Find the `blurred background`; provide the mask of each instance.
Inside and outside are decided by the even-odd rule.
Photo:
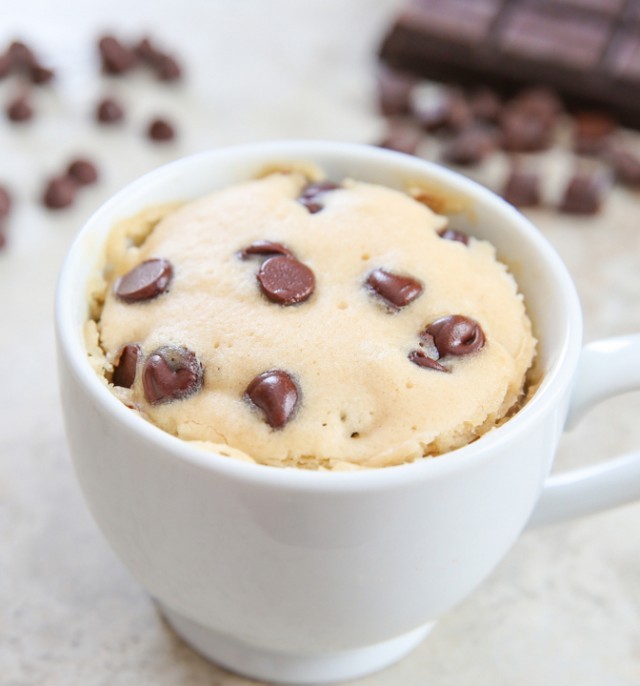
[[[401,108],[390,123],[380,112],[377,50],[403,4],[397,0],[204,0],[90,3],[77,0],[3,0],[0,9],[0,56],[13,41],[23,41],[36,54],[38,70],[0,77],[0,185],[11,196],[11,207],[0,218],[0,537],[0,685],[5,686],[241,685],[253,683],[208,664],[182,643],[159,618],[150,602],[109,550],[84,507],[68,457],[57,393],[52,311],[55,282],[65,251],[88,216],[118,189],[145,172],[181,156],[215,147],[268,139],[308,138],[403,146],[424,157],[439,161],[453,138],[422,130],[416,139],[416,120]],[[585,686],[631,686],[640,684],[640,505],[635,504],[597,517],[527,533],[478,592],[441,620],[428,640],[400,664],[357,683],[370,686],[435,684],[439,686],[573,684]],[[640,331],[640,196],[634,188],[614,183],[603,192],[601,208],[592,214],[560,213],[554,208],[578,161],[569,142],[574,121],[561,116],[550,148],[526,156],[542,179],[544,205],[524,210],[560,252],[575,280],[584,306],[586,340]],[[557,470],[591,464],[640,445],[638,393],[607,402],[561,443]],[[160,57],[119,75],[105,75],[97,41],[108,34],[130,48],[148,36]],[[501,193],[512,161],[506,152],[487,149],[471,166],[447,162]],[[97,171],[96,183],[50,186],[76,159],[88,160]],[[97,122],[96,109],[103,99],[114,100],[124,114],[119,121]],[[429,103],[441,92],[422,80],[413,95]],[[640,134],[616,131],[630,150],[640,150]]]

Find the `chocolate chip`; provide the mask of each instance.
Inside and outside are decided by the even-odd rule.
[[[0,186],[0,219],[8,215],[10,211],[12,203],[11,195],[4,187]]]
[[[402,121],[390,120],[388,123],[388,128],[384,139],[379,143],[379,147],[411,155],[415,155],[419,146],[423,139],[423,133],[411,122],[403,120]]]
[[[244,396],[264,413],[265,420],[273,428],[278,429],[283,427],[292,418],[298,407],[301,394],[297,385],[291,375],[282,370],[274,369],[262,373],[254,378],[247,387]]]
[[[423,287],[421,283],[413,278],[392,273],[379,268],[370,273],[366,281],[366,285],[391,306],[397,309],[408,305],[423,293]]]
[[[172,56],[164,54],[158,54],[154,61],[153,68],[159,80],[164,81],[173,81],[179,79],[182,73],[181,69],[177,61]]]
[[[166,120],[160,118],[156,118],[150,122],[147,130],[147,134],[150,139],[157,142],[166,142],[174,139],[175,135],[174,127]]]
[[[502,194],[502,197],[511,204],[517,207],[532,207],[540,205],[541,200],[540,187],[540,178],[537,173],[523,170],[516,166],[513,166],[506,181]]]
[[[432,336],[440,356],[452,355],[457,356],[467,355],[476,352],[484,346],[485,340],[484,333],[478,322],[468,317],[460,315],[449,315],[435,321],[426,328],[421,337],[427,335]]]
[[[6,112],[8,119],[14,122],[22,122],[30,120],[33,116],[33,110],[26,95],[21,95],[10,102],[7,107]]]
[[[145,62],[152,64],[158,56],[158,52],[152,43],[150,38],[144,37],[133,47],[133,51],[138,58]]]
[[[38,64],[31,66],[29,71],[29,75],[31,82],[37,85],[43,85],[50,82],[54,77],[54,72],[50,69]]]
[[[608,184],[605,176],[601,173],[595,172],[578,172],[571,178],[564,192],[559,208],[561,212],[569,214],[591,215],[599,212],[602,205],[604,192]]]
[[[99,40],[98,47],[101,59],[103,71],[108,74],[115,75],[119,75],[127,72],[135,65],[136,59],[135,53],[124,46],[118,39],[113,36],[105,36]]]
[[[315,278],[311,269],[293,257],[285,255],[268,258],[262,265],[257,275],[257,279],[264,295],[273,302],[286,306],[296,304],[307,300],[313,293],[315,286]]]
[[[503,114],[500,121],[501,129],[501,143],[504,150],[515,152],[535,152],[544,150],[551,146],[553,130],[548,120],[534,115],[528,111],[510,107]]]
[[[481,121],[494,123],[498,121],[502,110],[502,103],[500,98],[494,90],[485,87],[476,90],[469,96],[469,105],[472,113],[475,118]]]
[[[153,299],[166,292],[173,277],[173,267],[168,260],[160,258],[147,260],[136,266],[119,279],[116,285],[115,292],[118,298],[128,303],[133,303]]]
[[[283,255],[295,258],[295,255],[285,246],[279,243],[263,240],[252,243],[238,253],[243,260],[255,255],[262,256],[268,256]]]
[[[612,166],[617,180],[623,184],[633,188],[640,188],[640,157],[620,148],[613,148],[608,155],[608,160]]]
[[[48,183],[45,189],[42,200],[44,205],[49,209],[61,209],[71,206],[75,197],[76,187],[75,183],[67,176],[59,176],[51,179]]]
[[[141,347],[137,344],[127,344],[121,348],[114,362],[114,369],[112,382],[114,386],[129,388],[132,386],[135,379],[138,359],[141,353]]]
[[[410,361],[419,366],[424,368],[428,368],[443,372],[448,372],[449,370],[437,361],[434,359],[428,356],[421,350],[414,350],[409,353],[408,357]]]
[[[96,182],[98,177],[97,171],[94,165],[89,161],[85,159],[76,159],[70,163],[66,174],[73,179],[77,184],[82,186],[91,184]]]
[[[448,228],[446,228],[439,231],[438,234],[440,237],[446,240],[456,241],[465,244],[463,245],[468,245],[469,241],[469,236],[463,232]]]
[[[325,193],[338,189],[339,185],[325,179],[324,181],[312,182],[306,185],[302,190],[297,200],[305,207],[312,215],[322,210],[324,206],[319,200]]]
[[[445,147],[442,154],[442,158],[446,163],[462,166],[471,166],[480,163],[495,147],[495,136],[488,131],[478,128],[470,128],[461,132],[448,143]]]
[[[202,366],[194,353],[182,346],[167,345],[157,348],[145,361],[142,374],[142,380],[145,398],[151,404],[160,404],[185,398],[199,391],[202,386],[204,375]]]
[[[106,98],[97,103],[95,115],[98,122],[103,123],[114,123],[123,119],[124,115],[124,111],[120,103],[111,98]]]
[[[598,155],[605,151],[608,142],[616,127],[616,122],[614,118],[606,113],[596,112],[580,112],[575,115],[574,126],[574,150],[577,154],[588,155]]]
[[[37,60],[32,50],[23,41],[13,41],[9,46],[7,53],[13,69],[20,70],[26,70],[37,64]]]
[[[544,87],[533,87],[522,91],[514,98],[509,103],[510,108],[514,109],[533,118],[544,121],[549,126],[554,126],[557,116],[563,111],[563,105],[561,100],[551,89]]]

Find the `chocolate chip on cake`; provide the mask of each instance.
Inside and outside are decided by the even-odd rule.
[[[155,405],[185,398],[199,391],[203,384],[204,372],[201,364],[193,352],[182,346],[168,345],[160,347],[150,354],[144,364],[142,374],[142,380],[145,398],[150,403]]]
[[[323,209],[324,205],[320,202],[320,198],[326,193],[339,188],[339,185],[325,179],[324,181],[312,182],[306,185],[302,190],[298,200],[311,214],[315,214]]]
[[[272,428],[279,429],[285,426],[287,422],[291,420],[298,407],[301,395],[298,387],[292,376],[283,370],[274,369],[262,373],[254,378],[247,387],[244,394],[247,399],[264,413],[265,420]]]
[[[424,351],[420,350],[412,350],[408,356],[409,360],[420,367],[433,369],[437,371],[447,372],[450,371],[436,360],[426,355]]]
[[[134,303],[155,298],[167,291],[173,276],[173,267],[169,261],[161,258],[147,260],[138,265],[121,277],[116,284],[115,292],[118,298],[128,303]]]
[[[604,174],[598,171],[589,172],[585,171],[576,173],[570,180],[565,190],[559,208],[562,213],[572,214],[591,215],[599,212],[602,205],[604,193],[608,185],[608,180]]]
[[[124,116],[124,110],[121,104],[112,98],[105,98],[98,103],[96,107],[95,116],[97,121],[104,124],[109,124],[118,122],[122,120]]]
[[[465,233],[461,231],[448,228],[446,228],[439,231],[438,234],[440,237],[446,240],[455,241],[462,243],[465,245],[469,245],[469,236]]]
[[[441,357],[449,355],[462,356],[476,352],[484,346],[485,340],[484,333],[478,322],[468,317],[460,315],[449,315],[433,322],[425,329],[421,336],[427,335],[433,338],[436,347]]]
[[[114,362],[114,369],[112,382],[114,386],[126,388],[130,388],[133,384],[136,374],[138,359],[141,353],[141,347],[137,344],[127,344],[121,348]]]
[[[13,122],[22,122],[29,121],[33,116],[33,110],[27,96],[25,95],[20,95],[14,99],[7,105],[6,112],[8,119]]]
[[[149,123],[147,130],[147,134],[150,139],[157,142],[165,142],[173,140],[175,137],[175,130],[171,123],[164,119],[160,118],[156,118]]]
[[[257,279],[264,295],[273,302],[286,306],[297,304],[306,301],[313,293],[315,286],[315,278],[311,269],[293,257],[286,255],[279,255],[267,259],[262,265],[257,275]]]
[[[410,277],[392,273],[380,268],[370,273],[366,281],[367,286],[388,304],[395,309],[399,309],[408,305],[423,293],[423,285],[418,281]]]
[[[82,186],[92,184],[96,182],[98,178],[96,167],[89,160],[83,159],[77,159],[71,162],[67,170],[67,175],[74,180],[77,184]]]
[[[259,241],[256,241],[239,252],[239,254],[242,259],[246,259],[252,256],[267,256],[267,257],[279,255],[287,256],[295,258],[293,252],[283,245],[279,243],[263,240]]]
[[[76,184],[67,175],[52,178],[48,183],[45,189],[42,200],[44,205],[49,209],[56,210],[66,208],[73,204],[75,198]]]

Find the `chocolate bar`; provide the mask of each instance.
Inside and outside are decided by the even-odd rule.
[[[544,85],[555,89],[569,106],[606,109],[615,114],[621,123],[640,129],[640,0],[412,0],[399,14],[380,48],[380,58],[392,68],[421,75],[426,78],[469,86],[487,85],[509,95],[523,86]]]

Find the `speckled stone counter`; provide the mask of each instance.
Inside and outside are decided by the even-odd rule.
[[[0,179],[13,189],[17,204],[8,229],[10,245],[0,257],[0,680],[1,686],[212,686],[229,686],[253,683],[210,665],[179,640],[158,616],[151,602],[107,547],[85,507],[69,460],[57,394],[52,311],[53,290],[61,261],[77,229],[98,204],[141,173],[178,156],[219,145],[286,137],[371,141],[382,135],[382,124],[373,107],[372,52],[396,1],[289,0],[189,3],[180,8],[168,0],[148,5],[115,0],[95,11],[77,0],[62,0],[54,5],[41,0],[4,0],[0,43],[18,35],[32,41],[59,72],[58,86],[36,94],[37,118],[19,130],[0,120]],[[584,686],[634,686],[640,683],[640,503],[593,517],[525,534],[478,591],[441,620],[429,638],[403,662],[356,683],[371,686],[513,686],[580,684]],[[616,188],[601,216],[584,221],[537,210],[529,215],[559,251],[575,278],[585,311],[586,340],[640,330],[640,196]],[[121,81],[98,79],[92,50],[94,35],[107,28],[135,37],[148,30],[183,57],[190,77],[181,85],[162,88],[144,75]],[[561,443],[557,470],[595,463],[616,453],[640,448],[640,398],[638,393],[606,402]],[[36,203],[45,177],[78,152],[94,157],[100,166],[102,183],[82,193],[73,210],[49,214]],[[96,98],[106,92],[118,94],[128,104],[128,123],[118,131],[99,131],[89,117]],[[153,113],[171,115],[180,129],[177,143],[153,147],[140,132]],[[0,101],[4,103],[12,93],[10,84],[1,82]]]

